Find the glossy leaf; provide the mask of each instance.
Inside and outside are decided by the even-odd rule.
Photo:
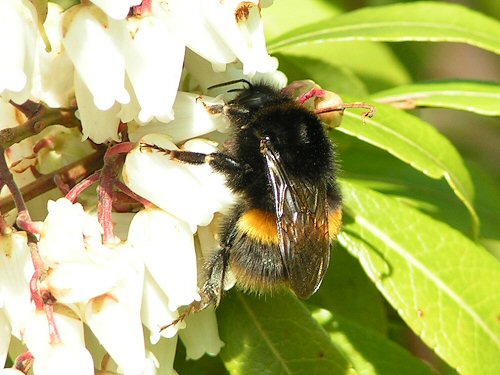
[[[389,103],[403,107],[413,108],[418,107],[437,107],[463,110],[489,116],[500,116],[500,85],[491,82],[469,81],[438,81],[401,86],[396,88],[379,92],[371,96],[376,101],[382,103]]]
[[[393,199],[351,183],[344,181],[343,185],[345,213],[347,213],[339,242],[358,258],[366,272],[386,298],[411,328],[440,356],[460,372],[466,374],[500,374],[500,325],[497,320],[500,315],[500,263],[482,248],[451,228]]]
[[[186,356],[186,350],[180,339],[177,346],[174,364],[174,367],[178,374],[201,375],[229,375],[229,372],[225,368],[220,356],[213,357],[209,355],[205,355],[196,360],[189,360]]]
[[[444,222],[470,237],[473,236],[471,216],[461,201],[453,192],[444,179],[433,179],[410,167],[404,162],[381,149],[355,138],[339,132],[332,132],[337,147],[342,169],[342,177],[379,192],[397,197],[399,201],[417,209],[436,219]],[[481,233],[488,224],[481,221]],[[480,208],[477,201],[475,207],[478,212]]]
[[[369,92],[374,92],[400,85],[409,84],[411,81],[411,77],[406,68],[397,57],[388,45],[381,43],[365,41],[367,42],[354,42],[332,43],[312,44],[289,47],[279,51],[279,54],[286,54],[289,58],[304,59],[313,59],[322,61],[331,64],[339,69],[350,72],[360,79]],[[332,91],[338,91],[337,86],[342,84],[329,79],[329,81],[333,81],[331,86],[326,86],[326,83],[317,80],[318,83]],[[365,61],[370,61],[369,65]],[[285,73],[287,73],[285,65]]]
[[[221,352],[221,356],[227,369],[234,375],[243,374],[247,375],[256,374],[356,374],[351,366],[332,343],[328,335],[311,316],[309,312],[297,298],[290,293],[279,294],[271,298],[260,298],[235,291],[225,298],[218,311],[220,337],[226,343]]]
[[[376,331],[383,335],[387,335],[388,325],[383,298],[371,281],[368,279],[358,261],[353,257],[343,248],[337,245],[332,252],[330,265],[320,288],[307,302],[310,305],[317,306],[330,311],[337,317],[339,316]]]
[[[330,41],[350,41],[354,40],[389,41],[405,41],[460,42],[470,44],[500,54],[500,23],[493,19],[463,6],[436,2],[413,2],[415,3],[396,4],[370,8],[365,8],[341,15],[325,21],[298,28],[279,37],[267,44],[272,53],[292,45]]]
[[[383,149],[430,177],[437,179],[444,177],[455,193],[462,201],[469,211],[474,223],[473,228],[474,236],[477,236],[479,228],[479,220],[473,205],[474,197],[474,188],[469,174],[460,156],[453,145],[433,127],[416,117],[387,105],[376,104],[377,113],[374,117],[367,120],[364,126],[359,117],[351,111],[345,112],[342,124],[338,130]]]
[[[427,375],[436,374],[432,370],[421,361],[414,357],[406,350],[378,332],[332,314],[326,310],[319,309],[314,312],[313,316],[330,335],[331,339],[336,345],[353,364],[354,369],[360,374],[365,375],[392,375],[396,374],[413,375]]]
[[[278,36],[297,27],[306,25],[313,22],[319,22],[337,15],[341,12],[334,3],[321,0],[309,0],[305,2],[302,0],[288,0],[285,2],[274,2],[272,6],[262,10],[265,34],[268,40]],[[307,14],[307,17],[296,17],[300,14]]]
[[[355,76],[352,71],[344,67],[337,66],[319,58],[300,56],[293,56],[278,54],[276,56],[280,62],[280,70],[286,74],[289,81],[310,79],[324,87],[333,89],[338,94],[345,94],[353,96],[359,96],[363,97],[368,95],[367,89],[358,77]]]

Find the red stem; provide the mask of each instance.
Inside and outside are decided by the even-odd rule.
[[[113,194],[115,185],[118,181],[117,177],[119,168],[124,163],[125,154],[131,151],[137,144],[130,142],[125,142],[123,143],[117,144],[109,148],[104,155],[104,165],[100,173],[98,193],[98,219],[103,229],[103,243],[105,244],[114,241],[113,224],[112,220]]]
[[[62,341],[59,334],[57,326],[55,323],[53,311],[53,305],[51,304],[47,304],[47,302],[44,306],[45,313],[47,317],[48,321],[49,330],[50,342],[52,344],[58,344],[62,342]]]
[[[146,207],[154,205],[150,201],[137,194],[128,188],[125,184],[120,181],[116,181],[115,183],[115,187],[122,191],[125,194],[131,198],[142,204]]]
[[[74,203],[79,195],[86,189],[96,182],[99,181],[101,175],[101,171],[97,171],[77,184],[64,196],[73,203]]]

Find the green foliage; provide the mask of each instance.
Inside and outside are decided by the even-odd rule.
[[[429,122],[419,116],[421,107],[444,108],[475,113],[478,125],[484,116],[500,116],[500,83],[471,77],[450,80],[448,76],[436,82],[412,82],[414,65],[426,66],[425,58],[415,60],[409,68],[385,42],[458,42],[489,51],[495,60],[500,52],[500,23],[476,10],[443,2],[409,2],[344,11],[345,1],[277,1],[270,9],[263,9],[264,20],[268,25],[269,49],[280,59],[280,68],[291,80],[312,79],[324,88],[341,94],[345,102],[368,101],[376,106],[377,114],[363,125],[358,111],[346,110],[342,125],[330,135],[337,145],[343,171],[341,180],[344,196],[344,223],[327,275],[321,288],[305,305],[289,294],[258,298],[234,291],[223,301],[218,313],[221,338],[226,344],[220,357],[230,374],[415,374],[450,373],[449,365],[461,374],[500,374],[500,264],[493,254],[498,254],[500,195],[495,175],[479,164],[465,161],[456,147]],[[393,339],[389,327],[403,322],[437,355],[419,358],[412,345]],[[424,44],[418,48],[404,47],[417,57]],[[484,2],[484,13],[491,11],[491,2]]]

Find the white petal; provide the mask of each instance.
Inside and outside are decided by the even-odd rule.
[[[107,25],[102,23],[102,16],[97,8],[89,6],[82,6],[74,15],[64,36],[63,43],[70,58],[83,81],[93,96],[95,106],[101,110],[106,110],[111,108],[115,102],[126,103],[131,99],[124,86],[125,68],[123,57],[117,45],[116,36],[112,34]]]
[[[122,0],[118,1],[114,0],[92,0],[92,2],[100,8],[109,16],[116,19],[123,19],[129,14],[130,7],[135,6],[140,4],[142,0]]]
[[[143,254],[144,262],[151,275],[168,298],[168,309],[173,312],[179,307],[200,299],[197,289],[197,273],[196,256],[192,231],[186,223],[159,209],[145,209],[137,214],[131,224],[128,242]]]
[[[123,123],[129,123],[137,119],[140,109],[140,105],[137,99],[136,95],[129,78],[126,75],[125,86],[130,95],[130,99],[129,103],[123,104],[121,106],[118,116]],[[129,125],[130,128],[130,124]]]
[[[176,352],[177,342],[177,336],[169,339],[162,338],[157,344],[153,345],[150,343],[145,344],[147,348],[150,352],[150,355],[154,355],[154,357],[157,362],[158,369],[157,373],[163,375],[172,375],[177,374],[173,368],[174,360]]]
[[[48,214],[43,225],[42,231],[38,245],[41,257],[48,266],[52,266],[67,261],[81,259],[85,257],[84,250],[84,240],[83,236],[84,228],[85,213],[82,206],[78,203],[74,204],[65,198],[61,198],[56,201],[47,201]]]
[[[274,70],[266,72],[255,72],[250,76],[244,74],[242,62],[235,62],[227,65],[225,70],[218,72],[211,63],[191,51],[186,50],[185,68],[194,79],[193,87],[197,89],[200,87],[205,92],[209,86],[239,79],[246,79],[253,83],[266,82],[278,88],[286,86],[287,80],[286,76],[281,72]],[[218,87],[210,90],[210,95],[214,95],[227,94],[228,88],[226,87]]]
[[[82,261],[80,262],[66,262],[54,267],[49,274],[45,281],[51,294],[61,303],[68,303],[85,302],[94,297],[104,294],[113,288],[118,282],[116,274],[112,272],[112,269],[95,264],[90,261],[86,262]]]
[[[46,103],[51,107],[65,107],[70,106],[70,102],[74,95],[73,80],[73,65],[66,52],[62,50],[62,37],[60,32],[63,10],[59,5],[49,2],[47,18],[44,24],[44,28],[53,49],[49,52],[46,51],[45,43],[39,34],[36,48],[33,87],[30,95]]]
[[[197,225],[207,225],[211,220],[216,207],[210,196],[204,187],[194,175],[181,163],[172,160],[167,156],[158,152],[141,151],[139,147],[128,154],[122,172],[123,178],[128,187],[141,196],[149,200],[162,209],[187,222],[194,233]],[[177,147],[165,137],[160,135],[151,135],[144,138],[144,142],[151,144],[156,144],[167,149],[176,149]]]
[[[136,97],[140,106],[140,111],[138,115],[138,121],[142,123],[149,122],[154,116],[160,121],[166,122],[172,119],[172,107],[177,91],[181,74],[184,57],[184,44],[169,25],[169,19],[152,16],[145,16],[138,19],[132,18],[126,23],[118,21],[110,22],[110,28],[114,34],[120,36],[121,46],[125,59],[127,74],[134,89]]]
[[[215,64],[220,64],[224,65],[235,60],[236,56],[231,49],[208,22],[199,0],[177,0],[169,3],[173,16],[173,20],[177,28],[182,31],[182,34],[186,41],[186,46],[204,58]]]
[[[201,184],[203,184],[210,196],[210,198],[214,204],[214,211],[223,212],[235,203],[235,197],[227,186],[226,183],[226,178],[220,173],[215,172],[208,164],[198,166],[188,165],[187,166],[195,176],[199,179]],[[198,152],[208,154],[218,152],[217,143],[204,139],[198,138],[187,141],[183,146],[182,149],[187,151]]]
[[[177,311],[171,311],[168,307],[168,298],[148,271],[146,270],[145,275],[143,295],[141,307],[141,316],[143,324],[150,330],[150,343],[155,344],[159,341],[161,336],[168,338],[172,338],[176,335],[179,328],[184,328],[186,323],[181,323],[168,327],[160,332],[160,328],[164,327],[172,323],[179,316]]]
[[[126,304],[118,302],[112,297],[103,296],[102,298],[96,299],[91,302],[86,306],[84,314],[86,322],[98,339],[125,374],[141,374],[143,370],[145,354],[143,332],[141,323],[139,313],[131,310]],[[136,301],[139,307],[140,301]]]
[[[209,114],[200,101],[195,100],[200,96],[194,94],[183,92],[178,92],[173,106],[173,110],[175,114],[175,119],[167,123],[162,123],[154,120],[144,126],[129,127],[129,136],[130,140],[136,142],[146,135],[154,133],[168,135],[173,143],[176,143],[221,129],[226,129],[228,123],[223,116]],[[220,100],[204,96],[203,100],[207,105],[222,104]]]
[[[159,365],[158,361],[152,352],[147,352],[147,354],[144,371],[143,371],[142,375],[155,375],[158,373],[158,369]]]
[[[118,114],[121,107],[116,103],[108,109],[103,112],[96,107],[91,93],[76,71],[74,79],[75,91],[75,95],[78,105],[78,109],[77,113],[82,124],[83,139],[89,138],[96,143],[102,143],[111,140],[119,141],[119,137],[117,133],[120,120]]]
[[[189,315],[186,319],[186,328],[180,331],[179,330],[179,335],[186,348],[186,354],[188,359],[198,359],[206,353],[213,356],[217,355],[224,344],[220,339],[218,333],[217,321],[214,310],[211,308],[206,308],[206,309],[194,314]]]
[[[4,310],[0,307],[0,366],[4,366],[7,356],[9,348],[11,337],[11,327]],[[1,294],[0,297],[1,299]]]
[[[200,2],[209,23],[225,41],[243,64],[243,73],[246,75],[252,75],[258,72],[269,72],[277,69],[277,60],[269,56],[266,49],[262,22],[258,2],[226,1],[222,3],[216,0]],[[237,13],[242,15],[236,18]],[[241,12],[243,8],[247,11]]]
[[[0,93],[6,101],[11,100],[19,104],[24,103],[29,97],[31,86],[36,35],[37,16],[32,4],[27,1],[11,0],[4,0],[0,2],[0,49],[2,52],[2,57],[0,60]]]
[[[17,232],[7,236],[0,236],[0,270],[0,295],[3,300],[3,305],[4,311],[12,327],[12,334],[20,339],[20,330],[33,313],[34,307],[31,302],[31,295],[29,287],[29,282],[34,272],[25,232]]]
[[[26,345],[35,358],[44,356],[47,351],[51,350],[50,338],[49,333],[47,318],[43,311],[38,311],[32,315],[27,323],[23,333],[23,340]],[[61,341],[65,344],[84,346],[83,327],[83,323],[78,319],[54,312],[54,319]]]
[[[73,375],[94,375],[94,366],[92,358],[89,352],[83,345],[79,345],[62,343],[62,344],[51,345],[44,353],[36,357],[33,364],[33,375],[66,375],[70,373]]]
[[[107,252],[109,265],[114,267],[119,276],[119,284],[109,292],[93,299],[85,306],[84,311],[85,320],[91,330],[125,374],[140,374],[144,368],[145,356],[143,330],[140,318],[140,309],[143,286],[143,265],[136,250],[127,245],[119,245],[114,249]]]
[[[131,222],[136,213],[130,212],[113,212],[112,215],[114,234],[123,241],[126,241],[128,237],[128,233]]]
[[[0,375],[25,375],[24,373],[19,370],[18,370],[14,368],[3,368],[5,369],[0,369]]]
[[[206,226],[198,227],[197,236],[199,241],[200,249],[202,254],[205,259],[209,257],[219,245],[218,238],[218,233],[220,221],[220,215],[216,215],[213,222]]]

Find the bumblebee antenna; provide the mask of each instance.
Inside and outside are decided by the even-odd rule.
[[[354,102],[352,103],[344,103],[337,106],[333,106],[321,108],[318,108],[314,111],[317,115],[330,112],[339,111],[343,112],[346,108],[363,108],[369,110],[361,115],[364,124],[367,118],[370,118],[374,116],[376,110],[374,106],[367,103],[361,102]]]
[[[248,80],[244,79],[236,79],[238,80],[233,80],[210,86],[206,89],[208,90],[220,87],[232,85],[238,83],[245,83],[250,87],[248,88],[252,88],[253,86]],[[227,92],[239,91],[242,89],[234,89]]]

